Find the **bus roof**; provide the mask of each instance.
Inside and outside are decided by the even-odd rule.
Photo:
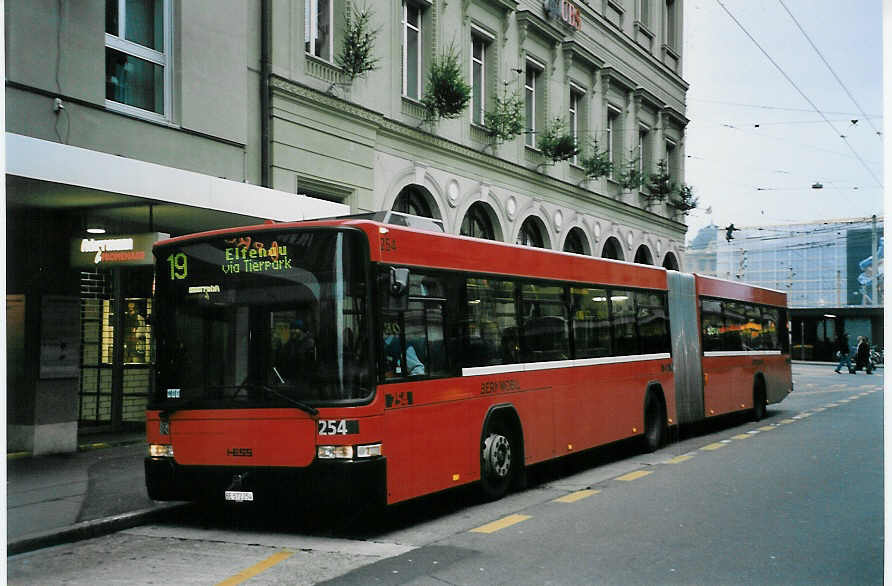
[[[156,247],[200,239],[287,229],[329,227],[352,227],[363,231],[369,237],[371,261],[415,267],[458,270],[503,276],[516,276],[628,287],[659,289],[665,290],[667,286],[666,270],[660,267],[637,264],[475,238],[416,229],[357,218],[345,218],[281,223],[272,223],[211,231],[177,237],[158,242]]]
[[[637,288],[667,289],[666,268],[581,255],[388,224],[358,216],[350,217],[235,227],[181,236],[157,242],[156,247],[195,240],[263,231],[326,227],[349,227],[359,229],[367,235],[370,245],[370,259],[374,262],[438,269],[449,269],[504,276],[518,276]],[[787,307],[787,293],[695,273],[697,294],[782,307]]]
[[[787,307],[787,294],[784,292],[760,287],[736,281],[731,281],[703,275],[695,274],[697,295],[729,299],[781,307]]]

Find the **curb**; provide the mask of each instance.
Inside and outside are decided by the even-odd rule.
[[[146,442],[145,438],[140,439],[135,439],[121,440],[106,442],[99,442],[78,444],[76,452],[83,452],[109,448],[140,444]],[[35,457],[32,452],[25,451],[13,452],[7,453],[7,460],[13,460],[25,458]],[[56,454],[42,454],[45,455],[58,455]]]
[[[68,527],[33,534],[22,537],[7,543],[7,557],[53,546],[94,538],[162,519],[166,515],[187,505],[183,503],[171,503],[109,517],[86,521]]]

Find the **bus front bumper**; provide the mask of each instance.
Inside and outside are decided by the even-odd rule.
[[[383,505],[386,501],[386,459],[384,456],[360,460],[316,460],[306,468],[220,467],[204,466],[182,466],[170,458],[145,458],[145,477],[149,498],[161,501],[225,501],[228,490],[231,501],[234,496],[262,505],[267,504],[275,506],[289,500],[303,502],[352,506]]]

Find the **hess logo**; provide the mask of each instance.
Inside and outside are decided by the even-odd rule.
[[[226,450],[227,455],[233,457],[253,457],[253,452],[251,448],[230,448]]]

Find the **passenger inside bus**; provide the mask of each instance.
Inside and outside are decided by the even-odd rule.
[[[399,336],[393,335],[387,335],[384,339],[385,361],[386,361],[385,372],[385,378],[391,378],[409,376],[417,376],[425,374],[425,366],[419,358],[413,344],[409,343],[405,351],[407,371],[403,372],[402,363],[402,350]]]
[[[315,341],[302,319],[298,318],[291,321],[289,328],[289,338],[279,349],[276,355],[276,369],[281,378],[286,382],[292,384],[307,380],[307,373],[313,369],[316,362],[316,346]]]

